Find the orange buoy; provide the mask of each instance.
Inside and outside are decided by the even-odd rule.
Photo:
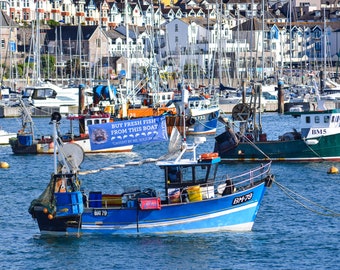
[[[216,158],[218,157],[218,153],[212,152],[214,153],[205,153],[201,154],[201,159],[211,159]]]
[[[51,214],[49,214],[48,217],[49,220],[51,220],[55,217]]]
[[[44,208],[43,211],[44,214],[47,214],[48,213],[48,209],[46,208]]]
[[[8,163],[3,161],[1,161],[0,164],[0,168],[2,168],[6,169],[10,167]]]
[[[327,172],[329,174],[338,174],[339,172],[338,168],[334,167],[336,166],[331,166]]]

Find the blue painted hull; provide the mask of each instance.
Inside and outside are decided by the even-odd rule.
[[[257,185],[244,191],[226,196],[195,202],[174,204],[168,204],[162,205],[160,210],[142,210],[138,207],[126,208],[86,208],[81,217],[81,225],[79,228],[71,227],[67,228],[67,233],[96,234],[117,234],[122,235],[126,234],[130,235],[137,234],[165,234],[215,232],[216,231],[251,231],[266,188],[264,182]]]
[[[185,125],[187,129],[186,132],[187,135],[200,135],[215,134],[216,132],[218,122],[219,112],[219,108],[213,110],[201,111],[200,115],[193,116],[188,120],[186,121]],[[172,116],[167,116],[166,121],[168,130],[168,134],[171,134],[172,129],[175,125],[179,131],[183,134],[183,121],[182,117],[171,115]]]
[[[213,134],[217,132],[216,131],[218,120],[217,120],[219,116],[219,110],[216,110],[216,111],[198,116],[194,116],[192,117],[194,120],[194,124],[188,127],[187,135],[209,134]]]

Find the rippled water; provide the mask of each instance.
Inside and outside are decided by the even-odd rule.
[[[314,211],[325,212],[314,204],[300,205],[305,202],[298,196],[296,201],[291,199],[274,184],[266,193],[252,232],[246,233],[222,233],[191,235],[122,237],[112,236],[84,236],[80,238],[70,237],[46,237],[40,236],[37,224],[33,221],[27,211],[30,201],[39,195],[47,183],[52,169],[53,156],[14,156],[9,146],[0,147],[0,161],[7,161],[11,166],[8,170],[0,169],[0,194],[1,202],[0,225],[0,269],[165,269],[336,269],[336,265],[340,265],[340,217],[325,216]],[[340,213],[340,203],[339,192],[340,176],[326,174],[332,163],[322,163],[282,164],[276,163],[272,169],[278,182],[313,202]],[[141,166],[102,172],[96,175],[82,176],[83,184],[88,190],[98,190],[119,191],[124,186],[145,183],[147,187],[161,188],[163,184],[162,180],[156,181],[161,172],[151,164]],[[158,157],[166,152],[167,144],[135,146],[134,152],[126,154],[94,155],[87,155],[81,169],[94,169],[131,160],[139,160],[149,157]],[[263,125],[270,138],[274,138],[294,127],[298,127],[298,120],[288,116],[280,116],[276,114],[264,114]],[[247,168],[250,164],[222,164],[219,170],[224,174]],[[11,131],[16,131],[21,124],[14,119],[0,119],[0,125]],[[48,119],[35,119],[36,126],[46,134],[49,130]],[[210,136],[202,152],[213,148],[214,137]],[[339,162],[336,166],[340,168]]]

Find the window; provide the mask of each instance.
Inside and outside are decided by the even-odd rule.
[[[99,49],[101,46],[101,40],[100,39],[96,39],[96,44]]]
[[[314,118],[315,123],[320,123],[320,117],[319,116],[315,116],[315,120]]]
[[[324,116],[324,123],[329,123],[330,119],[330,116]]]
[[[178,32],[178,24],[175,24],[175,32]]]
[[[306,119],[306,123],[311,123],[310,116],[307,116]]]

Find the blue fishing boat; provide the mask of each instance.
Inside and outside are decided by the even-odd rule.
[[[185,133],[188,135],[202,135],[215,134],[217,128],[218,118],[220,114],[219,102],[219,98],[217,94],[206,93],[203,91],[196,92],[188,87],[186,89],[182,84],[178,84],[178,91],[175,92],[173,100],[171,101],[175,106],[176,110],[176,114],[168,114],[167,119],[168,133],[171,134],[172,128],[175,127],[179,130],[181,134]],[[186,118],[182,118],[184,114]]]
[[[112,194],[105,191],[84,193],[79,178],[80,174],[79,168],[84,156],[82,149],[73,143],[68,150],[68,144],[63,144],[54,131],[54,143],[57,147],[59,157],[55,157],[54,172],[46,189],[39,197],[31,202],[29,212],[37,221],[41,234],[73,234],[77,235],[90,234],[130,235],[145,234],[201,233],[223,231],[251,231],[266,189],[273,182],[273,177],[270,171],[271,161],[234,176],[218,176],[217,171],[220,159],[217,153],[197,153],[198,146],[205,142],[205,138],[197,137],[192,144],[188,144],[185,138],[177,144],[173,138],[177,138],[175,130],[171,139],[171,145],[179,145],[178,151],[171,151],[166,158],[158,159],[154,165],[163,171],[164,190],[160,191],[149,188],[134,190],[128,190],[120,194]],[[52,120],[55,130],[57,119]]]

